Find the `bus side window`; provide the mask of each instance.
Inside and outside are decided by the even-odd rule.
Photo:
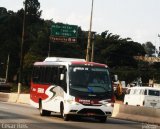
[[[39,71],[40,69],[40,80],[39,78],[40,83],[45,83],[45,69],[47,68],[43,67],[40,67]]]
[[[51,83],[55,85],[59,85],[58,82],[58,68],[56,67],[52,67],[51,70]]]
[[[52,67],[46,67],[45,76],[45,82],[48,84],[52,84]]]
[[[32,79],[34,83],[38,83],[39,81],[40,76],[39,75],[39,67],[35,67],[33,68]]]
[[[67,88],[66,75],[67,70],[65,66],[61,67],[63,68],[59,68],[59,72],[60,76],[59,74],[60,85],[63,89],[66,93],[67,92]],[[61,79],[62,74],[64,76],[63,79],[64,80],[61,80],[62,78]]]

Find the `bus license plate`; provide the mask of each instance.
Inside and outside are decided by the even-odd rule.
[[[87,115],[95,115],[95,113],[87,113]]]

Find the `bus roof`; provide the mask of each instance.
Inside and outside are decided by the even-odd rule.
[[[107,67],[107,66],[108,65],[99,63],[93,62],[85,62],[87,61],[83,62],[77,61],[72,61],[71,64],[74,65],[83,65],[90,66],[94,66]]]
[[[35,62],[34,65],[48,65],[63,64],[78,65],[93,66],[107,67],[107,65],[99,63],[92,62],[88,62],[84,60],[86,59],[71,58],[56,57],[48,57],[42,62]]]
[[[78,61],[83,61],[84,63],[85,59],[71,58],[57,57],[48,57],[43,61],[46,62],[65,62]]]

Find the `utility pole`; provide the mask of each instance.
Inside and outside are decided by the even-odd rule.
[[[91,43],[91,36],[92,22],[93,8],[93,6],[94,0],[92,0],[91,12],[90,21],[90,26],[88,35],[88,39],[87,50],[86,57],[86,61],[90,61],[90,57]]]
[[[49,40],[48,52],[48,57],[50,57],[50,54],[51,44]]]
[[[94,60],[94,51],[95,39],[95,31],[92,35],[92,49],[91,58],[91,62],[95,61]]]
[[[8,54],[7,62],[6,71],[6,75],[5,80],[7,84],[8,81],[8,75],[9,63],[10,55]]]
[[[25,28],[25,24],[26,10],[26,0],[25,1],[24,5],[25,3],[24,7],[24,11],[23,22],[22,34],[22,38],[21,42],[22,40],[21,44],[21,48],[20,59],[20,63],[19,76],[18,89],[18,93],[19,95],[21,91],[22,81],[22,77],[23,63],[23,46],[24,42]]]

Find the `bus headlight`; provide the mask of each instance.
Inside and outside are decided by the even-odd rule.
[[[74,105],[79,105],[79,103],[77,102],[74,101],[76,100],[66,100],[67,103]]]

